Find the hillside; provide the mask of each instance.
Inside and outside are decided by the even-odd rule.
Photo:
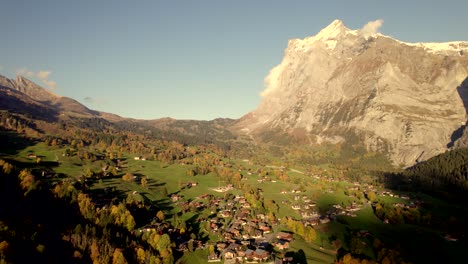
[[[23,77],[19,76],[14,80],[4,77],[0,75],[0,110],[3,110],[22,115],[33,123],[42,120],[54,127],[57,123],[65,124],[70,127],[76,126],[80,127],[87,126],[91,128],[95,125],[94,129],[103,130],[109,129],[118,130],[147,135],[167,140],[174,140],[189,144],[217,144],[226,147],[225,143],[236,138],[227,128],[235,121],[230,119],[217,119],[210,121],[182,120],[177,120],[165,118],[152,120],[141,120],[121,117],[113,114],[92,110],[75,100],[71,98],[56,95]],[[51,131],[48,130],[51,126],[43,124],[38,124],[39,130],[46,134]]]

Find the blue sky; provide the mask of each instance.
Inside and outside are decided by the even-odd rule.
[[[52,88],[55,93],[73,98],[92,108],[129,117],[149,119],[167,117],[182,119],[211,119],[219,117],[238,118],[255,108],[261,99],[259,95],[264,88],[263,80],[271,68],[280,63],[289,39],[312,36],[335,19],[341,19],[350,29],[359,29],[370,20],[385,19],[380,32],[408,42],[468,40],[468,15],[468,1],[369,1],[242,1],[201,0],[173,1],[114,1],[95,0],[91,1],[5,0],[0,3],[0,74],[13,78],[19,71],[40,84]]]

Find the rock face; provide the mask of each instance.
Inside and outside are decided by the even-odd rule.
[[[266,88],[262,93],[263,98],[257,109],[240,119],[236,127],[252,136],[261,138],[266,132],[277,131],[291,134],[301,131],[307,142],[318,143],[326,142],[337,143],[355,141],[362,143],[369,150],[388,153],[395,164],[407,166],[428,158],[447,150],[456,138],[457,132],[465,124],[468,100],[468,42],[428,43],[405,43],[381,34],[365,34],[360,30],[351,30],[345,27],[341,21],[337,20],[312,37],[290,40],[282,62],[272,70],[265,79]]]

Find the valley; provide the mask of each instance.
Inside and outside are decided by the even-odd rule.
[[[127,118],[90,109],[74,99],[57,95],[21,75],[13,79],[0,76],[0,263],[269,263],[279,264],[306,263],[462,263],[467,246],[468,199],[468,159],[466,117],[468,62],[466,42],[428,43],[406,43],[378,33],[349,29],[338,19],[313,36],[290,40],[282,62],[269,72],[259,107],[239,119],[221,118],[205,121],[165,118],[150,120]]]
[[[242,158],[233,150],[226,152],[213,145],[198,146],[144,139],[137,137],[127,146],[103,139],[89,145],[77,138],[73,141],[53,137],[44,142],[36,141],[18,147],[12,146],[2,154],[3,177],[9,177],[4,164],[12,164],[17,170],[26,171],[34,176],[34,188],[21,190],[26,193],[15,202],[22,204],[35,193],[51,191],[56,198],[77,200],[79,211],[75,212],[101,225],[104,211],[119,207],[126,208],[133,221],[124,225],[135,241],[146,242],[154,234],[167,234],[171,242],[165,246],[173,257],[169,258],[156,243],[153,249],[164,263],[250,262],[332,263],[336,261],[418,262],[435,258],[457,261],[463,258],[460,250],[465,242],[462,224],[466,221],[466,208],[463,204],[455,205],[419,192],[390,190],[376,172],[361,165],[358,170],[344,164],[366,164],[365,158],[340,159],[340,150],[316,148],[314,154],[323,156],[315,163],[294,163],[285,156],[249,146],[255,154]],[[88,262],[87,247],[82,248],[74,241],[67,242],[65,230],[78,228],[72,225],[61,231],[62,243],[69,243],[75,250],[73,262]],[[17,238],[10,233],[9,238],[11,249],[3,251],[6,259],[11,259],[7,253],[14,252]],[[2,141],[18,142],[13,131],[2,131]],[[132,263],[132,246],[123,244],[123,257]],[[18,224],[3,221],[3,237]],[[48,241],[39,238],[29,243],[49,246]],[[144,247],[146,261],[152,263],[149,250]],[[369,153],[370,163],[375,165],[375,154]],[[427,255],[427,248],[438,247],[437,251]],[[11,195],[12,189],[3,189],[2,195]],[[384,170],[392,167],[388,164],[379,169]],[[40,228],[35,233],[47,232]],[[1,184],[6,188],[14,187]]]

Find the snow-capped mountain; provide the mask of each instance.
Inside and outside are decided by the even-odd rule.
[[[336,20],[313,37],[290,40],[283,59],[279,65],[272,69],[265,79],[266,87],[262,94],[262,100],[257,109],[243,117],[237,124],[237,128],[244,132],[261,139],[266,132],[301,134],[306,142],[319,144],[323,142],[338,143],[354,141],[362,143],[369,150],[388,153],[395,164],[408,166],[419,160],[423,160],[445,151],[456,138],[457,133],[466,122],[468,94],[468,42],[461,41],[442,43],[406,43],[369,30],[350,30],[340,20]]]

